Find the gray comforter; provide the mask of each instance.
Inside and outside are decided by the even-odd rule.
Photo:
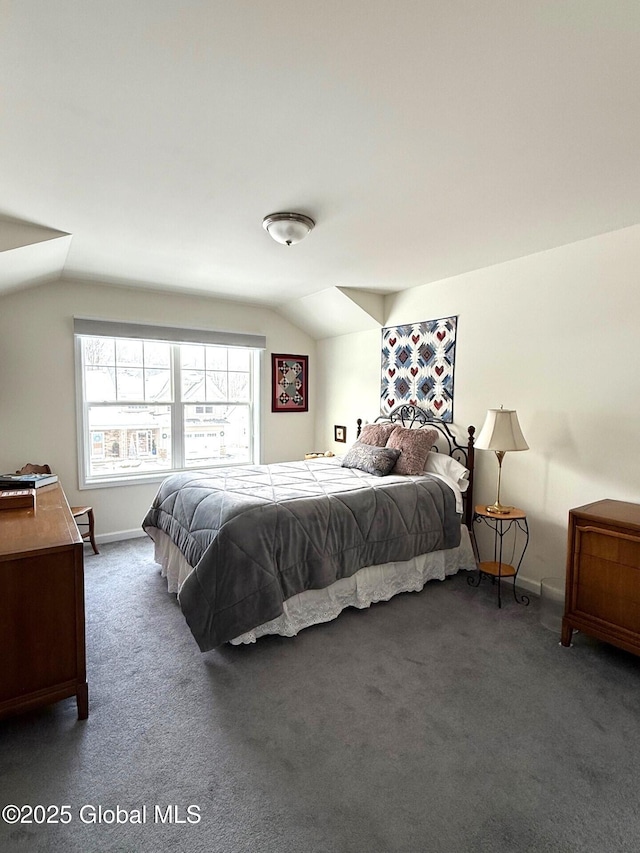
[[[165,532],[194,568],[179,590],[179,603],[201,651],[209,650],[281,615],[284,600],[307,589],[323,588],[365,566],[409,559],[423,553],[456,547],[460,542],[460,516],[456,513],[454,493],[445,483],[429,475],[376,477],[341,466],[338,457],[260,466],[229,467],[212,472],[189,472],[170,476],[162,484],[142,525],[153,539],[154,528]]]

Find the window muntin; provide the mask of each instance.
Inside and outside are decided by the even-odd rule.
[[[251,361],[249,352],[208,345],[182,345],[181,350],[182,359],[181,384],[182,400],[205,403],[225,401],[249,402],[251,391]]]
[[[206,344],[189,344],[81,335],[79,349],[82,392],[82,472],[85,485],[165,475],[176,470],[254,462],[254,438],[257,350]]]
[[[93,402],[154,401],[171,401],[171,344],[123,339],[81,337],[82,361],[84,372],[85,400]]]

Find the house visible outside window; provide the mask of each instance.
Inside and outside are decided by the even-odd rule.
[[[78,391],[80,486],[89,486],[161,478],[174,471],[257,462],[259,347],[173,341],[78,333],[84,322],[75,320]],[[100,321],[84,321],[91,329],[100,327]],[[145,329],[126,325],[126,332]]]

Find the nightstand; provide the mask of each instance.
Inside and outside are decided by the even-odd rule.
[[[516,589],[516,579],[529,542],[529,531],[526,513],[521,509],[514,507],[508,512],[498,513],[489,511],[486,505],[476,505],[474,513],[474,523],[487,525],[493,532],[493,561],[484,561],[479,558],[477,544],[475,548],[478,559],[478,578],[469,577],[468,582],[471,586],[478,587],[483,576],[488,577],[498,586],[498,607],[502,607],[501,588],[502,578],[513,578],[513,591],[515,602],[527,606],[530,599],[525,595],[518,596]],[[505,536],[511,544],[511,554],[505,558]]]

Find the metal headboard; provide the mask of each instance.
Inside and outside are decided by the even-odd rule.
[[[406,428],[431,428],[436,430],[442,438],[442,443],[439,448],[437,444],[431,449],[441,452],[445,452],[462,464],[469,470],[469,486],[463,496],[464,506],[464,520],[470,531],[473,520],[474,507],[473,500],[473,483],[475,451],[474,446],[475,426],[470,425],[467,429],[468,439],[466,445],[460,443],[447,424],[441,420],[433,418],[431,414],[420,408],[411,404],[404,404],[395,408],[387,415],[376,417],[375,422],[387,422],[396,423]],[[359,438],[363,424],[362,419],[357,419],[357,437]]]

